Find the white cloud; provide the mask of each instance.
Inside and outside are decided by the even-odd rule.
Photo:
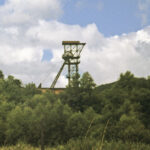
[[[68,25],[61,23],[57,21],[39,21],[39,23],[31,27],[25,32],[23,36],[25,42],[21,42],[15,47],[21,47],[21,49],[16,49],[10,43],[8,50],[5,48],[0,48],[1,52],[1,58],[4,58],[1,61],[2,67],[7,74],[11,73],[17,77],[21,78],[25,82],[32,81],[38,83],[47,77],[45,81],[45,86],[49,86],[57,73],[60,67],[63,62],[61,57],[63,53],[63,48],[60,43],[64,40],[79,40],[82,42],[86,42],[87,44],[83,50],[81,58],[81,64],[80,66],[81,72],[89,71],[92,75],[98,85],[99,84],[109,82],[116,80],[121,72],[125,72],[127,70],[131,70],[135,75],[140,76],[148,76],[150,73],[149,69],[150,61],[150,55],[149,51],[150,43],[150,26],[144,29],[134,33],[126,34],[120,36],[116,36],[105,38],[98,30],[95,24],[91,24],[85,27],[81,27],[77,25]],[[46,48],[50,48],[53,54],[53,59],[49,62],[41,62],[43,51]],[[66,82],[64,75],[60,77],[58,85],[64,85]],[[49,77],[46,76],[49,71]]]
[[[46,19],[44,20],[54,19],[58,18],[62,13],[61,2],[60,0],[23,0],[7,0],[5,4],[1,6],[0,7],[0,20],[1,24],[8,25],[28,25],[31,23],[35,23],[40,19]]]
[[[150,54],[149,50],[150,46],[150,27],[145,28],[142,30],[132,33],[126,34],[120,35],[122,36],[105,37],[98,31],[97,27],[94,23],[90,24],[85,27],[82,27],[78,25],[70,25],[64,24],[55,20],[46,20],[52,18],[46,12],[50,12],[52,14],[56,14],[56,18],[60,10],[61,13],[61,6],[57,5],[57,7],[55,6],[56,1],[54,2],[50,0],[45,0],[42,8],[39,8],[39,4],[36,4],[34,0],[32,1],[13,0],[9,1],[3,6],[1,6],[0,10],[3,14],[0,13],[0,23],[0,69],[2,69],[6,75],[12,74],[16,77],[21,79],[25,83],[34,81],[38,85],[41,81],[45,86],[49,87],[63,62],[61,57],[63,53],[63,48],[61,44],[62,40],[77,40],[87,43],[81,54],[81,61],[80,68],[81,72],[89,71],[95,80],[97,84],[107,83],[116,80],[121,72],[125,72],[127,70],[131,70],[135,75],[140,76],[146,76],[150,75],[150,69],[149,71],[150,61]],[[48,49],[51,50],[53,57],[49,62],[46,61],[42,62],[43,52],[44,49]],[[67,82],[65,78],[66,71],[64,71],[58,82],[57,86],[64,86]],[[21,15],[24,15],[30,18],[29,20],[22,18],[22,20],[18,19],[19,11]],[[10,19],[13,11],[17,19],[12,23]],[[26,7],[26,2],[30,3],[33,9]],[[4,15],[6,15],[6,22],[4,22]],[[30,20],[32,18],[36,19],[33,24],[33,20]],[[60,0],[56,2],[60,5]],[[54,8],[58,8],[58,13]],[[26,25],[21,25],[24,21]],[[45,8],[45,12],[41,11]],[[42,13],[38,15],[38,11]],[[11,12],[11,8],[14,10]],[[27,14],[25,13],[27,10]],[[25,7],[21,6],[24,5]]]

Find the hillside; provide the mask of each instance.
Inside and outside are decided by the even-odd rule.
[[[84,73],[81,78],[76,78],[71,82],[71,86],[66,88],[64,92],[56,95],[49,91],[42,93],[36,88],[35,84],[31,83],[23,85],[21,81],[9,75],[6,79],[1,71],[0,74],[0,145],[15,145],[19,142],[26,143],[35,146],[41,145],[41,149],[44,150],[44,146],[57,147],[61,144],[65,145],[67,144],[72,146],[77,149],[89,150],[91,149],[85,149],[86,145],[91,148],[97,145],[93,143],[106,143],[105,146],[111,145],[113,149],[113,142],[119,142],[123,146],[128,148],[128,143],[134,143],[135,146],[141,143],[145,145],[150,143],[150,78],[138,78],[128,71],[121,75],[118,81],[108,84],[97,86],[88,72]],[[126,147],[123,143],[127,143]],[[96,149],[100,149],[98,145]],[[84,142],[87,142],[85,146]],[[84,146],[84,148],[80,147]]]

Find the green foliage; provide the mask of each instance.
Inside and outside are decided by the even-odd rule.
[[[26,85],[24,89],[24,93],[28,98],[32,98],[35,94],[40,94],[41,92],[37,89],[35,84],[34,83],[30,83]]]
[[[128,144],[131,142],[146,143],[150,143],[150,78],[136,78],[131,72],[127,71],[126,73],[120,75],[120,78],[115,82],[97,87],[89,73],[85,72],[81,78],[77,75],[75,75],[70,87],[67,87],[65,91],[59,95],[55,95],[51,92],[41,93],[36,87],[35,83],[30,83],[24,86],[20,80],[16,79],[12,76],[8,76],[5,80],[2,72],[0,72],[0,145],[7,145],[16,144],[19,142],[30,144],[34,146],[41,146],[41,149],[44,150],[45,146],[56,146],[60,144],[65,145],[57,149],[75,149],[79,150],[102,149],[102,141],[107,141],[109,142],[104,142],[103,149],[131,149],[135,149],[139,146],[137,149],[149,149],[144,145]],[[117,141],[118,145],[112,141]]]
[[[4,75],[2,71],[0,69],[0,79],[4,79]]]
[[[92,94],[93,90],[96,85],[93,80],[89,73],[87,72],[85,73],[84,73],[82,77],[81,76],[80,80],[78,75],[75,75],[75,79],[74,77],[71,83],[71,87],[68,87],[65,92],[65,94],[61,95],[60,96],[60,97],[64,103],[67,103],[73,110],[78,111],[84,112],[93,102],[91,102],[93,98],[95,98],[94,94],[93,96]]]
[[[12,103],[8,103],[7,101],[1,101],[0,104],[0,145],[5,143],[6,141],[5,142],[6,138],[6,135],[5,134],[7,130],[7,118],[10,111],[15,107]]]
[[[82,76],[81,80],[80,78],[80,83],[81,89],[85,90],[83,91],[90,93],[88,92],[92,92],[90,91],[95,88],[96,84],[95,85],[94,81],[91,76],[88,72],[85,72]]]
[[[121,74],[120,77],[120,78],[117,85],[122,88],[126,89],[131,90],[134,85],[134,75],[129,71],[128,70],[125,74]]]
[[[6,139],[6,143],[15,144],[19,141],[17,140],[24,140],[26,133],[28,130],[28,114],[27,114],[23,111],[21,107],[17,106],[16,105],[15,109],[12,110],[9,114],[7,118],[7,124]]]

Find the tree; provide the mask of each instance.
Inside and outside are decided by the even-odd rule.
[[[80,75],[77,73],[72,75],[72,79],[71,82],[70,87],[75,88],[79,88],[80,84],[79,78],[80,80]]]
[[[13,108],[12,112],[11,110],[7,117],[7,125],[6,138],[6,142],[12,144],[16,144],[19,140],[23,140],[25,135],[25,131],[28,131],[24,128],[26,128],[25,124],[26,124],[25,122],[26,118],[24,116],[23,109],[21,107],[17,106],[16,106],[14,110]]]
[[[37,89],[35,84],[34,83],[30,83],[26,85],[24,89],[24,93],[26,97],[32,98],[35,94],[40,94],[41,92]]]
[[[0,79],[4,79],[4,75],[2,71],[0,69]]]
[[[89,73],[87,72],[85,72],[82,76],[81,80],[80,78],[80,83],[81,89],[82,89],[86,92],[92,93],[90,92],[95,88],[96,84],[95,84],[93,79]]]
[[[67,141],[68,139],[68,133],[66,129],[67,123],[68,118],[71,116],[72,112],[70,108],[66,105],[62,104],[61,101],[56,99],[51,95],[48,95],[48,93],[47,93],[39,95],[39,94],[36,95],[32,98],[26,101],[25,105],[26,107],[30,107],[32,109],[31,120],[30,133],[32,136],[33,137],[29,139],[30,144],[42,145],[41,146],[41,150],[44,150],[45,145],[49,144],[54,145],[58,143],[63,143]],[[56,100],[54,102],[53,99],[55,99]]]
[[[23,89],[21,85],[22,84],[20,80],[14,78],[13,76],[9,75],[7,79],[4,81],[3,88],[5,89],[4,91],[4,95],[5,95],[7,100],[10,101],[12,101],[16,103],[20,103],[23,102],[24,98],[23,97]]]
[[[139,109],[136,109],[138,112],[140,120],[143,122],[146,127],[150,129],[150,108],[149,110],[150,106],[150,90],[147,88],[148,89],[144,88],[139,88],[141,89],[136,89],[132,91],[132,95],[131,99],[132,103],[141,105],[139,107]]]
[[[82,77],[79,80],[79,75],[77,74],[75,74],[72,81],[71,82],[71,86],[66,89],[65,93],[64,93],[59,97],[64,100],[63,101],[63,102],[68,104],[72,109],[76,111],[80,111],[82,112],[87,109],[88,106],[91,105],[92,98],[94,98],[94,95],[93,97],[92,92],[96,85],[93,80],[91,76],[87,71],[86,73],[84,73]]]
[[[0,102],[0,145],[3,145],[7,143],[5,143],[6,141],[6,130],[8,129],[7,126],[7,119],[8,115],[13,108],[15,107],[14,104],[13,104],[9,102],[9,104],[4,98],[4,100]]]
[[[131,114],[128,115],[124,114],[120,117],[120,120],[117,125],[119,127],[119,131],[118,134],[119,138],[123,140],[123,141],[127,141],[130,140],[128,141],[140,142],[146,139],[144,138],[147,137],[146,140],[147,140],[146,142],[150,141],[149,131],[145,129],[144,125],[142,123],[135,115]]]
[[[127,73],[122,74],[121,72],[120,77],[120,78],[116,85],[120,87],[125,89],[126,90],[132,90],[133,87],[135,83],[135,79],[133,74],[129,71],[125,72]]]

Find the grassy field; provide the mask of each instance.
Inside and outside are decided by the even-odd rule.
[[[104,142],[103,144],[99,143],[96,143],[92,141],[88,141],[82,142],[84,141],[76,140],[78,141],[73,141],[67,142],[69,143],[63,146],[58,146],[54,148],[50,148],[50,147],[45,148],[45,150],[150,150],[150,145],[146,145],[141,143],[131,143],[115,142]],[[0,147],[0,150],[40,150],[40,148],[29,146],[31,145],[22,144],[18,144],[15,146],[10,146],[4,147]]]

